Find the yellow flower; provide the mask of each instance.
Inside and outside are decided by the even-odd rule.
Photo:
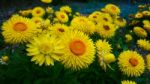
[[[65,5],[67,6],[62,6],[60,9],[60,11],[67,13],[67,14],[72,12],[72,10],[69,6]]]
[[[105,55],[104,56],[103,58],[105,63],[108,64],[109,64],[116,61],[116,59],[114,55],[115,54],[109,53]]]
[[[45,14],[45,10],[41,7],[35,7],[32,11],[32,16],[37,17],[41,17]]]
[[[67,14],[64,12],[57,11],[55,14],[57,18],[60,22],[64,23],[68,22],[69,18]]]
[[[90,21],[89,19],[85,17],[79,16],[80,17],[75,17],[71,22],[71,26],[75,29],[82,31],[88,34],[93,34],[95,32],[96,28],[94,22]]]
[[[139,27],[134,27],[134,29],[133,30],[136,35],[140,37],[147,37],[147,33],[143,28]]]
[[[125,19],[118,17],[116,19],[115,17],[114,23],[118,26],[122,28],[126,26],[126,22],[127,23]]]
[[[109,65],[109,63],[114,62],[115,58],[113,54],[111,54],[111,49],[112,51],[111,45],[105,40],[98,40],[96,43],[97,52],[98,54],[98,58],[100,65],[102,68],[103,69],[106,71],[108,65],[111,69],[111,67]]]
[[[7,21],[3,23],[2,30],[3,31],[2,34],[3,35],[5,40],[7,43],[11,43],[13,44],[26,42],[30,40],[33,35],[37,32],[37,27],[35,23],[31,20],[27,18],[22,17],[17,15],[12,16],[8,21]]]
[[[150,21],[148,20],[143,20],[143,24],[144,24],[143,28],[150,32]]]
[[[54,35],[58,37],[62,36],[64,32],[68,31],[69,29],[66,25],[57,23],[55,24],[49,28],[51,36],[52,35]]]
[[[131,35],[130,34],[126,34],[125,36],[126,42],[128,42],[132,40],[133,39]]]
[[[122,83],[120,84],[138,84],[134,81],[124,80],[120,82]]]
[[[109,13],[113,15],[119,15],[120,14],[120,10],[119,7],[113,4],[108,4],[105,6],[105,10]]]
[[[143,39],[139,39],[138,41],[137,39],[137,43],[139,47],[145,49],[146,50],[150,50],[150,42],[147,40]]]
[[[46,3],[51,3],[53,1],[51,0],[41,0],[41,2]]]
[[[142,73],[143,75],[145,67],[144,60],[141,55],[136,52],[137,51],[133,51],[127,50],[129,51],[123,51],[119,56],[118,61],[119,59],[118,65],[119,63],[119,67],[121,71],[122,73],[123,71],[123,74],[128,76],[129,77],[137,77],[141,76]]]
[[[142,18],[143,16],[143,14],[139,12],[135,14],[135,18]]]
[[[102,38],[110,38],[114,36],[115,34],[116,29],[117,29],[114,24],[110,23],[106,22],[108,23],[99,23],[96,28],[97,30],[97,31]]]
[[[96,24],[99,23],[100,19],[100,18],[103,13],[102,13],[98,11],[94,11],[93,13],[88,16],[88,18],[96,23]]]
[[[44,64],[47,66],[52,65],[52,66],[54,65],[54,61],[60,61],[60,58],[63,53],[62,51],[63,47],[61,44],[61,41],[52,36],[51,36],[48,34],[44,34],[38,37],[36,37],[32,40],[31,40],[29,44],[27,44],[27,53],[28,51],[27,55],[32,57],[31,61],[35,61],[36,64],[40,64],[38,65],[41,66]]]
[[[150,54],[149,54],[147,55],[146,56],[146,60],[147,68],[150,72]]]
[[[33,11],[29,9],[30,10],[22,10],[18,12],[23,16],[27,16]]]
[[[95,58],[95,49],[92,39],[91,39],[85,34],[83,32],[74,30],[75,31],[69,31],[64,33],[61,38],[62,40],[62,44],[65,46],[63,50],[64,54],[61,58],[62,62],[66,68],[71,68],[73,70],[79,70],[85,68],[87,68],[92,62],[93,64],[93,62]]]
[[[36,27],[40,27],[42,22],[43,22],[43,18],[39,17],[33,17],[31,18],[33,22],[38,26]]]
[[[47,7],[46,10],[47,13],[54,13],[54,11],[52,7]]]
[[[9,61],[9,57],[7,56],[2,56],[1,58],[3,62],[8,62]]]
[[[110,14],[106,13],[101,13],[101,14],[99,18],[99,22],[108,22],[112,23],[113,21],[112,16],[111,18]]]
[[[144,16],[150,16],[150,11],[144,11],[142,12]]]

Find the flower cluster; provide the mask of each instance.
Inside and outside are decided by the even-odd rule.
[[[119,44],[134,42],[142,49],[150,51],[150,44],[149,40],[150,32],[150,11],[144,8],[138,12],[131,18],[131,22],[128,27],[131,27],[131,29],[127,29],[127,21],[120,16],[121,11],[119,7],[113,4],[108,4],[100,10],[95,11],[88,15],[84,15],[77,12],[73,11],[71,7],[67,5],[63,6],[56,10],[51,7],[35,7],[31,9],[22,10],[15,14],[11,16],[8,20],[3,23],[2,28],[2,34],[6,43],[10,45],[20,45],[18,46],[26,45],[25,50],[26,50],[25,54],[31,58],[31,62],[34,62],[40,66],[55,66],[55,62],[59,62],[66,68],[76,71],[90,67],[94,61],[98,61],[100,68],[106,72],[110,69],[112,71],[118,68],[112,66],[113,64],[117,65],[120,72],[124,75],[128,77],[140,77],[144,73],[145,65],[149,71],[150,69],[150,57],[149,53],[146,57],[146,65],[143,56],[137,51],[129,48],[125,49],[123,46]],[[127,80],[124,80],[120,82],[123,84],[136,84],[136,82]],[[47,3],[51,3],[53,0],[41,0],[42,2]],[[2,57],[2,61],[8,61],[8,57]],[[122,35],[122,30],[127,30],[127,33],[124,31]],[[117,55],[115,52],[121,53]],[[119,38],[117,40],[114,38]],[[116,45],[117,43],[117,49]],[[125,36],[125,41],[124,39]]]

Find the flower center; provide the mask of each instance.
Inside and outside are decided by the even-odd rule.
[[[39,10],[37,10],[36,13],[38,14],[42,11]]]
[[[65,18],[65,16],[63,15],[61,15],[61,18]]]
[[[117,18],[118,21],[123,22],[123,19],[121,18]]]
[[[58,31],[63,32],[64,32],[64,29],[60,28],[59,27]]]
[[[17,24],[16,22],[13,28],[15,31],[25,31],[27,28],[26,24],[22,22],[18,22]]]
[[[108,19],[106,18],[102,18],[106,21],[108,21]]]
[[[72,41],[70,45],[70,49],[72,53],[79,56],[80,55],[84,54],[86,49],[86,47],[84,43],[80,40],[76,40]]]
[[[138,64],[138,60],[132,57],[132,58],[129,59],[129,63],[133,66],[137,66]]]
[[[110,30],[109,26],[107,25],[103,25],[103,28],[106,30]]]
[[[93,18],[97,18],[97,16],[93,16]]]
[[[112,6],[111,8],[112,10],[116,10],[116,7]]]
[[[48,54],[51,50],[50,46],[46,44],[41,44],[39,48],[42,54],[43,53],[44,54]]]

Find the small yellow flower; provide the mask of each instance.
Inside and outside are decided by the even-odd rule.
[[[103,58],[105,63],[109,64],[116,61],[116,59],[114,55],[115,54],[109,53],[103,56],[105,57]]]
[[[116,17],[118,18],[115,18],[114,23],[118,26],[122,28],[125,27],[127,22],[126,21],[126,20],[120,17]]]
[[[140,37],[147,37],[147,33],[143,28],[139,27],[134,27],[134,29],[133,30],[136,35]]]
[[[119,15],[120,13],[120,8],[117,6],[113,4],[108,4],[105,6],[105,10],[109,13],[113,15]]]
[[[139,12],[140,13],[136,13],[135,16],[135,18],[142,18],[143,16],[143,14]]]
[[[143,28],[150,32],[150,21],[148,20],[143,20],[143,24],[144,24]]]
[[[125,36],[126,42],[128,42],[132,40],[132,36],[130,34],[126,34]]]
[[[149,50],[150,52],[150,42],[147,40],[143,39],[139,39],[138,41],[137,39],[137,43],[139,47],[145,49],[145,50]]]
[[[144,16],[150,16],[150,11],[144,11],[142,12]]]
[[[22,10],[18,12],[23,16],[27,16],[33,11],[29,9],[30,10]]]
[[[67,14],[65,12],[57,11],[55,14],[57,18],[60,22],[64,23],[68,22],[69,18]]]
[[[32,12],[32,16],[37,17],[41,17],[45,14],[45,10],[41,7],[36,7],[34,8],[33,8]]]
[[[51,0],[41,0],[41,2],[46,3],[51,3],[53,1]]]
[[[8,62],[9,61],[9,57],[7,56],[2,56],[1,58],[3,62]]]
[[[134,81],[124,80],[120,82],[122,83],[120,84],[138,84]]]
[[[146,56],[146,60],[147,68],[150,72],[150,54],[149,54],[147,55]]]
[[[67,6],[62,6],[60,9],[60,11],[67,13],[67,14],[72,12],[72,10],[69,6],[65,5]]]

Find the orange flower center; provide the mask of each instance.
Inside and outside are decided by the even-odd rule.
[[[27,28],[26,24],[22,22],[19,22],[15,24],[13,28],[15,31],[25,31]]]
[[[109,26],[107,25],[103,25],[103,28],[106,30],[110,30]]]
[[[116,9],[116,7],[112,6],[111,5],[111,9],[115,11]]]
[[[138,60],[132,57],[132,58],[129,59],[129,63],[133,66],[137,66],[138,64]]]
[[[76,55],[81,55],[85,53],[86,47],[84,43],[80,40],[75,40],[71,42],[70,47],[71,52]]]
[[[61,18],[65,18],[65,16],[63,15],[61,15]]]
[[[39,10],[37,10],[36,13],[38,14],[42,11]]]

